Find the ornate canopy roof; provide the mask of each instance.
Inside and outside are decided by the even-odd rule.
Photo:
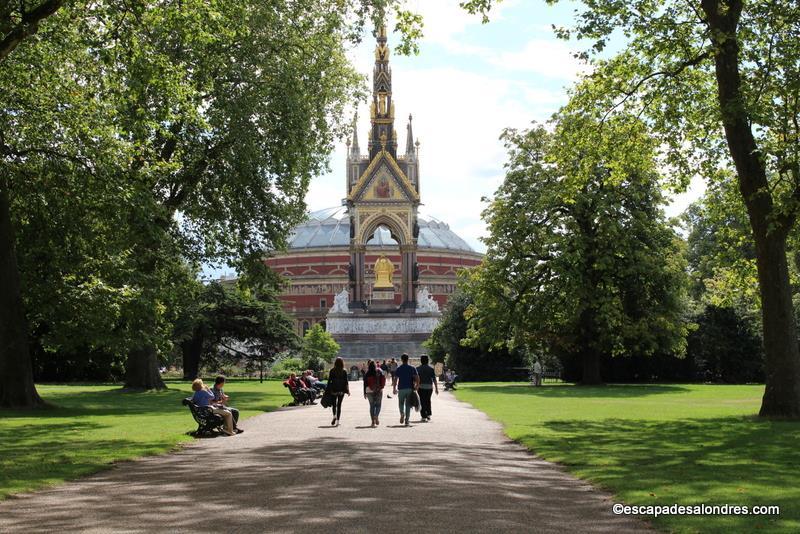
[[[316,211],[310,213],[306,222],[295,227],[289,237],[289,249],[293,250],[309,248],[330,247],[338,247],[349,248],[350,240],[349,218],[346,214],[346,208],[343,206]],[[418,249],[438,249],[471,252],[476,252],[465,241],[451,230],[447,224],[431,217],[419,216],[418,221],[420,229],[418,240]],[[379,228],[367,245],[374,246],[392,248],[398,247],[387,228]]]

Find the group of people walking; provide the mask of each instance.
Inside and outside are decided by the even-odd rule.
[[[399,365],[393,360],[389,364],[384,360],[382,364],[369,360],[363,378],[363,395],[369,402],[369,408],[372,428],[380,425],[380,415],[384,391],[387,383],[387,378],[391,376],[392,394],[397,395],[400,414],[400,424],[408,426],[411,410],[415,406],[419,408],[422,422],[429,422],[432,415],[431,401],[434,390],[438,396],[438,384],[434,369],[430,366],[428,357],[423,355],[420,359],[421,365],[415,368],[408,363],[409,355],[403,354]],[[330,399],[333,418],[330,425],[338,425],[341,417],[342,402],[345,395],[350,396],[348,375],[344,368],[343,358],[337,358],[329,374],[326,392]]]

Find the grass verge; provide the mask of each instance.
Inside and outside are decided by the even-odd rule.
[[[126,394],[118,385],[37,385],[40,395],[54,408],[32,411],[7,411],[0,414],[0,500],[14,493],[33,490],[98,471],[109,466],[114,462],[169,451],[179,443],[193,440],[186,433],[197,428],[188,409],[180,404],[181,399],[191,394],[190,383],[170,380],[167,391]],[[228,379],[225,390],[231,397],[231,405],[240,410],[240,419],[273,410],[291,400],[281,382],[267,381],[263,383]]]
[[[756,530],[800,532],[800,422],[756,420],[764,386],[700,385],[612,385],[600,387],[557,385],[534,388],[523,384],[477,383],[460,385],[456,395],[503,424],[509,437],[523,444],[542,458],[562,464],[572,473],[616,494],[619,502],[638,505],[704,504],[759,505],[779,505],[779,516],[665,516],[651,519],[656,527],[675,532],[748,532]]]

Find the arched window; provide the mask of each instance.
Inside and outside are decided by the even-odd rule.
[[[305,336],[310,327],[310,325],[308,321],[303,321],[302,326],[302,335]]]

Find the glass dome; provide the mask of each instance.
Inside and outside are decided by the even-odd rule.
[[[298,249],[324,247],[349,247],[349,219],[343,206],[316,211],[309,214],[307,221],[295,227],[289,237],[289,249]],[[466,242],[452,231],[447,224],[431,217],[418,216],[418,222],[420,230],[418,241],[418,248],[454,250],[470,252],[475,252]],[[397,243],[391,236],[388,229],[380,226],[368,243],[368,246],[389,247],[396,247]]]

